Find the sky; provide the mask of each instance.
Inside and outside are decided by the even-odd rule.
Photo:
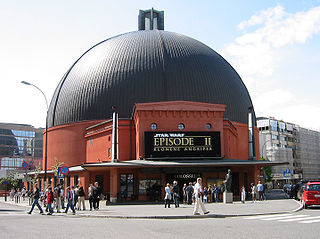
[[[226,1],[214,0],[128,0],[124,1],[94,0],[53,0],[0,0],[0,122],[28,124],[38,127],[45,127],[46,109],[45,99],[36,88],[22,84],[21,81],[31,82],[42,90],[50,102],[55,89],[64,74],[85,51],[97,43],[116,35],[137,30],[139,9],[147,10],[153,7],[157,10],[163,10],[165,14],[165,30],[180,33],[198,40],[209,46],[225,58],[239,74],[246,86],[251,96],[257,117],[272,117],[320,131],[320,76],[320,0],[241,0],[230,0]]]

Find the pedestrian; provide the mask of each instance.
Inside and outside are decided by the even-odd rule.
[[[99,203],[101,195],[101,189],[98,182],[95,182],[93,190],[93,206],[95,210],[98,210],[99,208]]]
[[[164,201],[165,199],[165,209],[167,206],[168,204],[168,208],[170,208],[171,194],[170,184],[168,183],[167,182],[165,189],[165,196]]]
[[[192,197],[194,190],[192,183],[193,182],[189,182],[189,184],[186,189],[187,199],[187,203],[188,205],[192,205]]]
[[[49,211],[47,214],[47,215],[51,215],[53,214],[53,210],[52,206],[54,199],[54,193],[52,192],[52,188],[50,185],[48,188],[46,203],[47,203],[47,207]]]
[[[213,202],[213,189],[212,185],[209,185],[208,192],[208,202],[211,203]]]
[[[65,209],[65,195],[64,197],[65,193],[64,188],[60,183],[60,188],[59,186],[60,190],[60,194],[61,206],[62,209]]]
[[[183,187],[182,191],[183,189],[183,204],[187,204],[187,193],[186,192],[187,184],[184,184]]]
[[[22,188],[21,193],[23,201],[25,200],[25,195],[26,197],[27,192],[25,187],[23,187],[23,190]]]
[[[199,206],[200,206],[204,214],[208,214],[210,212],[208,211],[207,211],[202,201],[202,196],[203,192],[202,185],[202,180],[201,178],[197,178],[197,183],[196,183],[194,188],[195,200],[195,204],[193,214],[196,215],[200,215],[199,210]]]
[[[56,208],[57,213],[60,213],[61,207],[61,193],[60,184],[56,184],[58,185],[54,188],[54,194],[53,192],[55,204],[54,202],[54,208]]]
[[[255,203],[256,202],[257,190],[256,185],[255,187],[254,183],[251,183],[251,189],[252,203]]]
[[[73,212],[74,215],[76,213],[74,207],[73,203],[74,197],[74,185],[72,189],[71,190],[69,185],[67,188],[67,193],[66,197],[67,201],[67,206],[65,212],[66,213],[67,213],[69,208],[71,208],[71,209]]]
[[[38,185],[39,184],[35,183],[34,188],[33,197],[33,201],[31,209],[28,213],[29,214],[31,214],[35,206],[37,206],[40,211],[40,214],[43,214],[44,213],[38,201],[39,201],[40,195],[40,191],[38,187]]]
[[[204,187],[203,194],[203,203],[208,203],[208,192],[207,187]]]
[[[93,197],[94,186],[91,184],[90,183],[88,190],[88,196],[90,208],[90,211],[92,211],[93,205],[93,200],[94,202]]]
[[[78,193],[79,189],[79,185],[76,185],[74,189],[74,207],[77,208],[77,206],[79,195]]]
[[[263,199],[263,189],[264,187],[262,183],[260,182],[262,181],[258,181],[257,188],[258,194],[258,198],[261,202]]]
[[[219,187],[215,184],[214,183],[213,190],[213,194],[215,202],[218,203],[219,199],[218,200],[219,192]]]
[[[11,188],[10,195],[11,200],[14,201],[15,191],[15,189],[13,188]]]
[[[246,191],[244,185],[241,187],[241,199],[242,203],[245,203],[246,197]]]
[[[78,208],[78,210],[81,210],[81,203],[82,205],[83,210],[86,210],[85,203],[85,193],[83,187],[84,186],[80,186],[78,193],[79,197]]]
[[[21,202],[20,198],[21,200],[21,192],[19,188],[18,189],[16,193],[16,203],[20,203]]]
[[[180,189],[179,188],[178,183],[179,182],[175,181],[173,183],[173,190],[172,188],[173,195],[173,199],[175,206],[175,208],[179,207],[179,200],[180,196],[179,193]]]

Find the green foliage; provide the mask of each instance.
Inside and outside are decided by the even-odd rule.
[[[271,182],[273,177],[272,176],[272,166],[268,166],[261,168],[264,170],[266,177],[266,182]],[[260,160],[265,161],[266,161],[266,159],[262,157],[261,156]]]
[[[58,168],[62,166],[64,163],[65,162],[59,162],[59,161],[57,157],[53,158],[55,159],[55,163],[52,167],[54,172],[54,176],[57,177],[58,173]]]
[[[8,184],[10,184],[14,187],[17,187],[19,182],[19,181],[16,177],[16,176],[18,173],[17,171],[13,170],[11,171],[10,171],[6,177],[0,178],[0,184],[3,184],[3,182],[8,181]]]
[[[32,177],[31,181],[34,185],[37,181],[40,173],[42,169],[41,166],[39,166],[35,168],[34,173],[35,173],[33,179]]]

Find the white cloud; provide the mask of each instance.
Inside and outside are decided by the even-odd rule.
[[[320,115],[320,102],[317,103],[307,102],[292,93],[286,89],[280,89],[277,87],[278,83],[274,76],[278,69],[284,58],[281,54],[281,48],[298,44],[303,44],[316,34],[320,32],[320,7],[315,7],[305,11],[298,12],[293,14],[285,12],[284,8],[280,5],[260,12],[249,19],[240,23],[237,27],[244,32],[238,37],[224,48],[221,53],[235,68],[241,76],[249,91],[252,98],[258,116],[272,116],[306,126],[320,129],[320,123],[313,118],[319,119]]]

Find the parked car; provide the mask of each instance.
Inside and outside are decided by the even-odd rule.
[[[309,182],[308,184],[307,182],[305,189],[303,193],[302,200],[303,206],[306,210],[309,206],[316,205],[320,205],[320,182]]]

